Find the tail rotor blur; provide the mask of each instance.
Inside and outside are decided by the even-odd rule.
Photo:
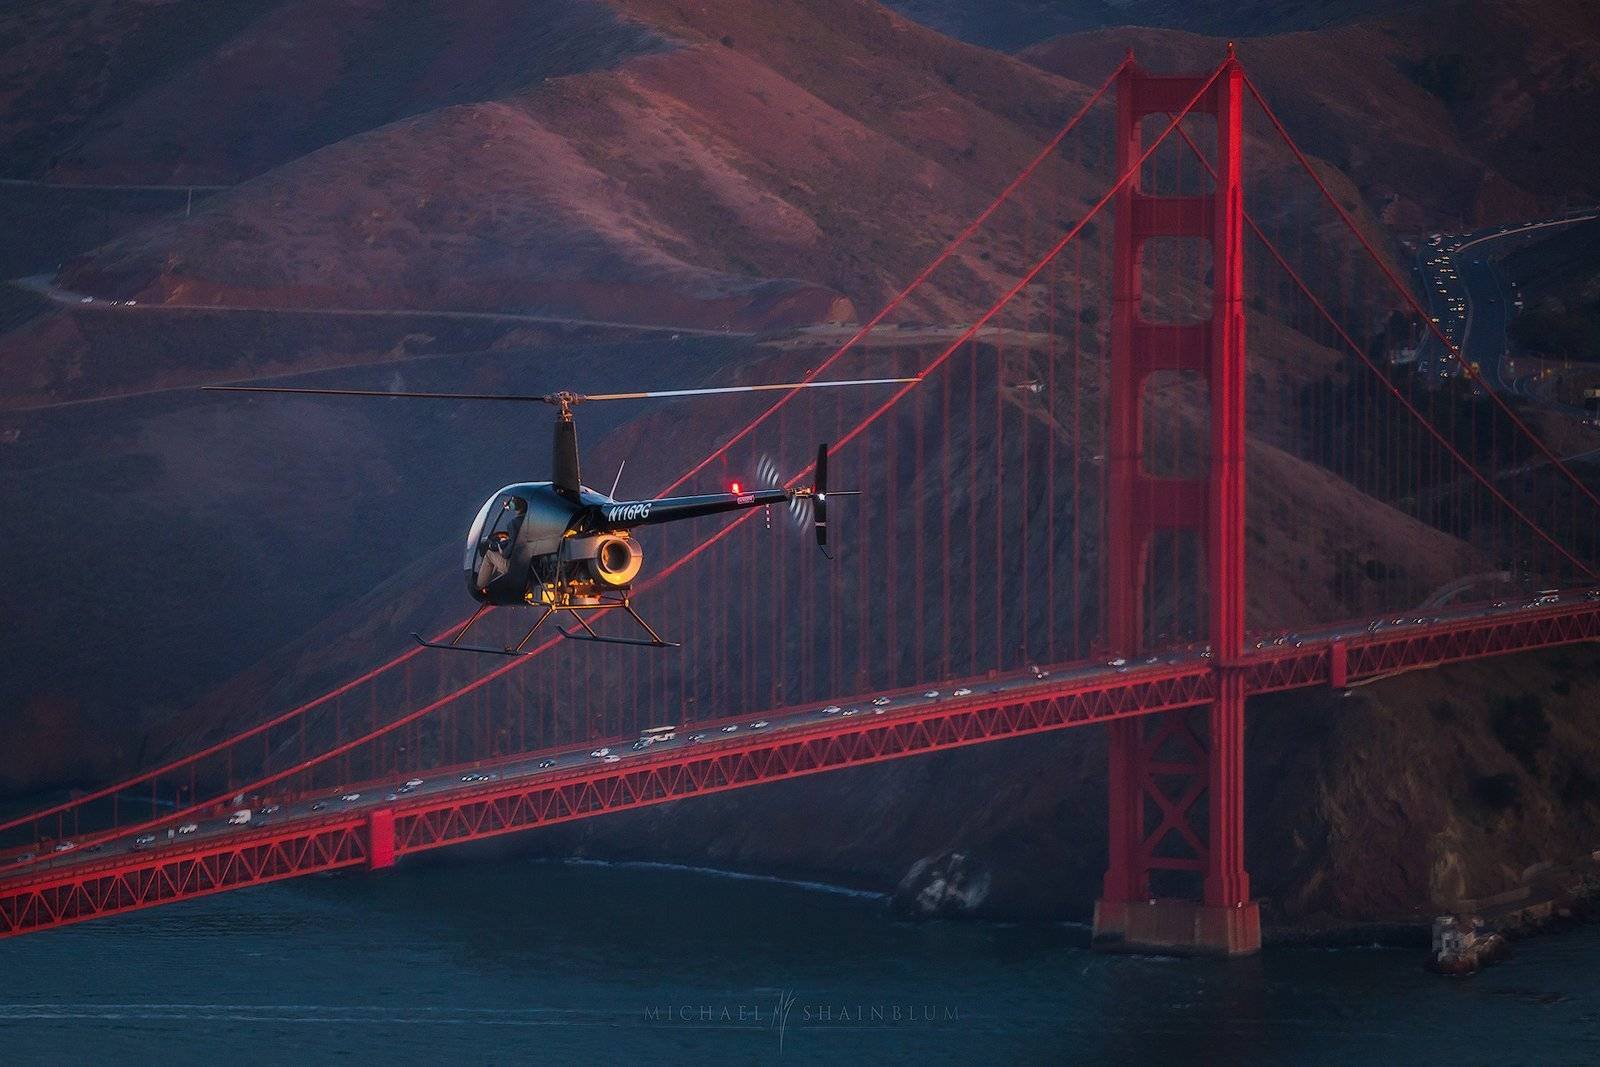
[[[828,559],[834,558],[829,545],[827,499],[829,495],[828,482],[829,450],[827,443],[818,446],[811,487],[795,490],[789,500],[788,506],[791,519],[797,530],[814,529],[818,547]],[[763,454],[758,460],[756,473],[763,486],[769,488],[784,488],[785,482],[778,466],[771,456]],[[859,495],[858,491],[832,491],[833,496]]]

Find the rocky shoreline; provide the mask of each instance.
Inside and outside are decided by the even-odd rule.
[[[1431,948],[1427,965],[1443,974],[1466,975],[1510,957],[1512,942],[1563,932],[1600,918],[1600,851],[1596,852],[1569,863],[1544,862],[1523,870],[1519,886],[1487,898],[1459,901],[1450,912],[1427,920],[1421,918],[1366,922],[1268,923],[1262,931],[1266,944],[1329,947],[1368,947]],[[963,850],[923,857],[911,865],[889,896],[889,907],[898,917],[912,921],[983,917],[997,876],[981,859]]]

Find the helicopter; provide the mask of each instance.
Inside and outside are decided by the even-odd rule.
[[[560,391],[547,394],[476,394],[235,385],[202,385],[204,391],[538,403],[555,407],[551,476],[548,481],[512,483],[486,498],[467,533],[463,565],[468,590],[479,606],[447,642],[431,641],[414,632],[411,637],[428,648],[511,656],[530,655],[529,644],[546,623],[565,612],[575,621],[572,629],[551,623],[563,639],[662,648],[679,646],[662,638],[632,605],[632,587],[643,571],[644,553],[633,531],[642,527],[785,503],[796,509],[809,508],[819,549],[828,557],[828,496],[859,496],[859,491],[827,490],[828,444],[818,446],[812,486],[774,486],[747,491],[736,483],[730,492],[636,500],[615,500],[616,482],[608,495],[582,484],[574,407],[586,402],[634,400],[816,388],[857,387],[914,382],[916,378],[875,378],[597,394]],[[517,644],[501,648],[462,643],[476,622],[495,606],[529,606],[542,611]],[[645,636],[625,637],[599,633],[593,622],[596,615],[621,611]]]

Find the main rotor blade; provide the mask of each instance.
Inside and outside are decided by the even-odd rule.
[[[901,384],[921,380],[915,377],[892,377],[886,378],[851,380],[824,380],[805,382],[777,383],[727,387],[628,392],[604,394],[582,394],[580,399],[588,401],[604,401],[742,393],[810,388],[843,387],[885,384]]]
[[[536,402],[559,406],[563,403],[574,404],[585,401],[608,401],[759,392],[811,388],[842,387],[907,383],[921,380],[914,377],[895,377],[890,378],[777,383],[741,386],[593,394],[558,393],[552,394],[499,394],[455,393],[234,385],[207,385],[199,387],[205,391],[214,391],[363,397]]]
[[[205,391],[221,391],[321,395],[469,400],[485,400],[553,403],[550,397],[543,395],[527,395],[446,393],[292,387],[242,386],[237,385],[208,385],[199,387]]]

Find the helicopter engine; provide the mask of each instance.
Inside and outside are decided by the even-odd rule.
[[[643,555],[638,542],[625,531],[606,531],[597,534],[567,539],[563,545],[563,556],[569,561],[582,563],[581,573],[568,572],[571,579],[580,583],[585,576],[595,584],[597,589],[620,590],[628,588],[642,568]]]

